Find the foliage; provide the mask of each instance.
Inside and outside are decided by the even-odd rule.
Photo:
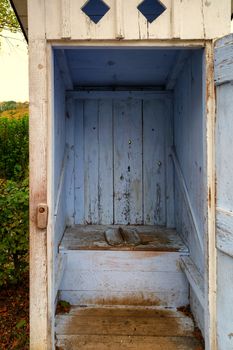
[[[14,12],[10,4],[9,0],[0,0],[0,31],[4,29],[7,29],[13,32],[16,32],[20,30],[20,27]]]
[[[28,131],[28,115],[26,115],[21,118],[17,119],[12,118],[0,117],[0,178],[5,179],[10,179],[16,181],[20,181],[26,177],[28,172]]]
[[[1,224],[0,231],[0,286],[8,283],[17,283],[27,268],[28,266],[28,226],[29,222],[28,213],[28,199],[29,195],[28,184],[28,179],[26,179],[19,183],[17,183],[11,180],[2,180],[0,184],[0,220]]]
[[[15,117],[18,111],[28,111],[28,104],[19,104],[13,101],[9,101],[0,104],[0,224],[0,286],[7,284],[16,283],[20,281],[28,267],[28,227],[29,223],[28,192],[28,157],[29,153],[28,146],[28,120],[29,122],[28,114],[24,114],[23,116]],[[16,108],[9,110],[7,108]]]

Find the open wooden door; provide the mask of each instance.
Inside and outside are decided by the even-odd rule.
[[[233,350],[233,36],[232,34],[217,41],[215,47],[215,79],[217,104],[216,127],[216,235],[217,257],[217,350]]]

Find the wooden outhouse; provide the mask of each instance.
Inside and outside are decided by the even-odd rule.
[[[205,341],[205,350],[233,350],[233,168],[232,163],[233,133],[233,37],[230,33],[231,15],[231,0],[49,0],[11,0],[27,36],[27,22],[29,27],[28,32],[30,67],[30,286],[31,350],[66,349],[142,349],[149,350],[202,349],[201,339],[196,336],[195,325],[200,329]],[[62,299],[65,310],[57,306]],[[186,311],[189,304],[191,313]]]

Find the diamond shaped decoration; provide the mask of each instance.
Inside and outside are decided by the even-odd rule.
[[[108,5],[107,6],[103,0],[88,0],[85,4],[81,9],[94,23],[98,23],[107,12],[108,12],[110,8]]]
[[[166,9],[166,7],[158,0],[144,0],[137,7],[140,12],[145,16],[148,21],[149,22],[151,23],[163,13]]]

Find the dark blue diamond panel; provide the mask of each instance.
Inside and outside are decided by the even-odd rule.
[[[108,5],[106,5],[104,1],[100,0],[90,0],[86,2],[86,3],[82,8],[81,10],[95,23],[98,23],[101,19],[109,10],[110,9]]]
[[[148,21],[149,22],[151,23],[161,15],[166,9],[167,8],[163,5],[162,5],[160,1],[156,0],[144,0],[143,2],[139,4],[138,9],[146,18]]]

